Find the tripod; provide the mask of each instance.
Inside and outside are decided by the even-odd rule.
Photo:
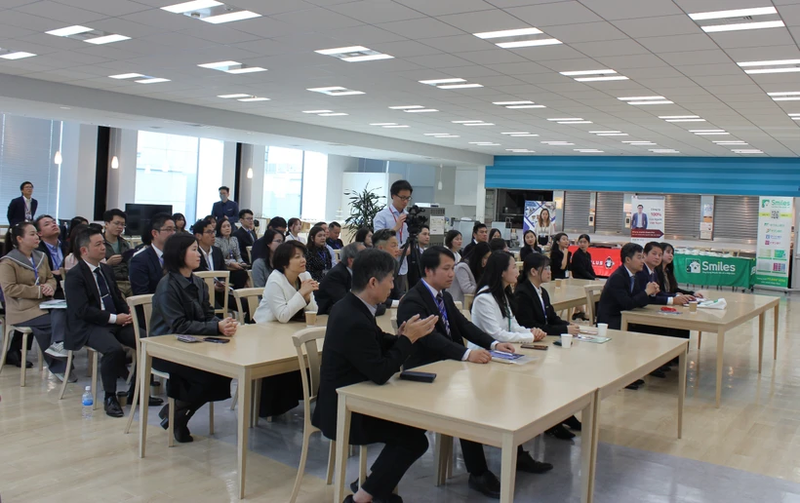
[[[421,265],[420,254],[417,237],[417,232],[411,232],[409,229],[409,236],[406,242],[402,247],[400,257],[406,259],[408,263],[407,281],[409,290],[424,276]],[[400,260],[396,267],[395,275],[398,276],[403,260]]]

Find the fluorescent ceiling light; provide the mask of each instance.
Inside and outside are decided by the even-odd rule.
[[[493,126],[496,124],[492,123],[480,122],[482,123],[468,123],[462,124],[465,126]]]
[[[768,96],[793,96],[800,95],[800,92],[767,92]]]
[[[776,101],[800,101],[800,96],[795,96],[797,97],[774,97],[773,100]]]
[[[22,51],[18,51],[14,52],[10,52],[5,54],[0,55],[0,58],[8,60],[15,60],[27,58],[36,56],[36,54],[28,52]]]
[[[257,97],[253,96],[255,97],[242,98],[237,100],[237,101],[244,102],[253,102],[266,101],[270,101],[270,99],[269,98],[261,97]]]
[[[128,79],[133,78],[144,77],[145,75],[138,73],[127,73],[123,74],[120,74],[109,76],[110,78],[117,79]]]
[[[456,78],[449,78],[447,79],[439,79],[431,80],[417,81],[420,83],[430,85],[446,84],[453,83],[466,82],[466,79]]]
[[[789,113],[788,115],[791,117],[800,117],[800,113]]]
[[[339,112],[331,112],[329,113],[323,113],[317,115],[324,117],[337,116],[346,116],[350,114]]]
[[[439,110],[437,109],[428,109],[425,108],[421,109],[412,109],[404,110],[404,112],[409,113],[422,113],[439,112]]]
[[[575,78],[574,80],[578,82],[595,82],[610,81],[614,81],[629,80],[629,78],[625,76],[618,75],[618,76],[593,77],[587,77]]]
[[[252,67],[247,66],[243,66],[242,68],[231,69],[226,71],[226,73],[233,74],[243,74],[267,71],[267,69],[260,67],[256,66]]]
[[[580,120],[582,121],[573,121],[565,122],[567,121],[557,122],[557,124],[568,124],[566,125],[573,124],[591,124],[594,122],[590,121],[586,121]]]
[[[229,60],[227,61],[221,61],[203,64],[198,64],[197,66],[202,68],[215,69],[223,69],[232,66],[240,65],[242,64],[236,61]]]
[[[338,86],[333,87],[311,88],[307,88],[308,91],[322,93],[331,96],[344,96],[366,94],[361,91],[350,90],[346,88]]]
[[[178,14],[222,5],[222,3],[214,0],[196,0],[163,7],[160,9],[173,13],[178,13]]]
[[[651,152],[656,153],[680,153],[679,151],[672,149],[647,149]]]
[[[304,111],[301,113],[314,114],[329,113],[333,111],[329,110],[311,110],[309,111]]]
[[[732,149],[732,152],[740,154],[763,154],[763,151],[762,151],[758,149]]]
[[[666,98],[662,96],[634,96],[632,97],[619,97],[616,99],[623,101],[632,101],[653,100],[665,100]]]
[[[632,146],[653,146],[658,144],[654,142],[653,142],[622,142],[628,144]]]
[[[700,117],[696,115],[684,115],[682,116],[658,116],[659,119],[696,119]]]
[[[483,85],[475,83],[469,83],[465,84],[456,84],[440,85],[436,87],[439,89],[443,89],[447,90],[456,89],[479,88],[484,87]]]
[[[498,43],[496,45],[499,47],[507,49],[540,46],[555,45],[562,44],[562,42],[554,38],[548,38],[546,39],[539,39],[523,41],[518,41]]]
[[[452,123],[457,124],[476,123],[482,123],[485,121],[479,120],[460,120],[456,121],[451,121]]]
[[[706,120],[704,119],[699,118],[695,118],[693,119],[667,119],[666,122],[674,123],[687,122],[706,122]]]
[[[389,125],[385,126],[382,127],[386,128],[408,128],[411,126],[405,125]]]
[[[127,40],[131,38],[126,36],[117,34],[108,35],[89,39],[85,39],[85,42],[97,45],[100,45]]]
[[[628,104],[631,105],[666,105],[673,104],[675,103],[673,101],[665,100],[662,101],[629,101]]]
[[[531,109],[546,108],[546,106],[542,105],[537,105],[533,104],[535,105],[518,105],[508,106],[505,108],[512,109]]]
[[[411,105],[409,106],[392,106],[388,107],[389,109],[400,110],[420,109],[424,109],[425,107],[421,105]]]
[[[261,14],[246,10],[233,12],[202,18],[200,20],[213,24],[219,24],[243,20],[259,17],[261,17]]]
[[[350,46],[348,47],[335,48],[331,49],[319,50],[313,51],[322,55],[328,55],[345,54],[355,52],[360,52],[365,51],[370,49],[362,46]]]
[[[576,76],[595,75],[599,75],[616,74],[617,72],[613,70],[609,69],[603,69],[599,70],[592,70],[578,71],[574,71],[558,72],[562,75],[567,76]]]
[[[171,80],[164,78],[150,78],[146,79],[138,80],[134,81],[137,83],[144,84],[152,84],[165,82],[169,82]]]
[[[506,149],[506,151],[517,153],[535,153],[535,151],[534,150],[524,149]]]
[[[800,59],[790,59],[786,60],[771,60],[759,61],[737,62],[737,65],[741,67],[766,66],[793,65],[800,64]]]
[[[730,10],[705,12],[699,13],[688,13],[689,17],[695,21],[732,18],[763,15],[777,14],[777,10],[773,7],[761,7]]]
[[[499,145],[499,144],[489,141],[475,141],[473,142],[468,142],[469,144],[480,145]]]
[[[530,133],[532,134],[525,134],[511,135],[514,137],[539,137],[539,134],[534,134]]]
[[[704,129],[702,130],[689,130],[689,132],[694,133],[700,133],[719,132],[725,132],[725,130],[719,129]]]
[[[74,25],[67,27],[63,28],[49,31],[45,32],[47,34],[64,37],[68,37],[69,36],[87,32],[92,31],[92,28],[87,27],[79,25]]]
[[[601,134],[597,134],[597,136],[630,136],[626,133],[599,133]]]
[[[452,134],[448,133],[424,133],[425,136],[449,136]],[[372,124],[370,125],[374,125],[376,124]]]
[[[696,135],[701,136],[707,136],[724,135],[728,135],[731,133],[725,132],[709,132],[707,133],[695,133]]]
[[[566,141],[543,141],[540,143],[555,146],[570,146],[574,145],[574,143]]]
[[[370,55],[358,56],[342,58],[343,61],[350,62],[365,62],[370,61],[390,59],[394,59],[394,56],[386,54],[372,54]]]
[[[581,153],[601,153],[605,152],[603,150],[595,149],[574,149],[572,150]]]
[[[551,121],[557,122],[560,121],[581,121],[584,119],[580,118],[549,118],[546,120]]]
[[[368,125],[373,126],[388,126],[397,125],[397,123],[371,123]],[[326,112],[328,112],[327,110]],[[313,113],[312,111],[311,113]]]
[[[501,134],[506,135],[522,135],[531,134],[528,132],[501,132]]]
[[[701,26],[704,31],[708,33],[733,31],[757,29],[761,29],[782,27],[786,26],[782,20],[777,20],[775,21],[753,22],[746,23],[728,24]]]
[[[713,143],[717,145],[724,146],[740,146],[749,145],[749,144],[743,141],[714,141]]]
[[[504,106],[515,105],[519,105],[534,104],[534,102],[529,100],[524,100],[522,101],[513,101],[497,102],[493,102],[494,105]]]
[[[590,134],[606,134],[621,133],[621,131],[611,130],[607,130],[609,131],[589,131]]]
[[[242,93],[237,93],[233,94],[219,95],[216,97],[225,99],[244,98],[250,96],[250,95]]]
[[[745,70],[745,74],[763,74],[786,73],[791,73],[800,72],[800,67],[781,67],[777,68],[773,68],[755,69]]]
[[[347,47],[320,50],[314,51],[318,54],[332,56],[347,62],[362,62],[386,59],[393,59],[393,56],[375,51],[363,46],[351,46]]]
[[[529,27],[531,28],[513,29],[487,32],[475,33],[474,36],[483,39],[501,38],[518,36],[543,34],[543,32],[537,28]]]

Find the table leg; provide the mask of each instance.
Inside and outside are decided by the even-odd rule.
[[[238,472],[239,499],[243,499],[245,492],[245,485],[247,453],[249,429],[249,422],[251,410],[252,384],[252,380],[248,372],[242,372],[238,378],[239,382],[237,387],[238,401],[240,409],[237,418],[238,433],[237,438]]]
[[[623,331],[627,331],[628,329],[628,322],[624,313],[622,315],[621,326],[620,330]]]
[[[724,330],[720,329],[717,335],[717,350],[716,373],[716,407],[720,408],[721,398],[722,381],[723,371],[723,362],[724,340]]]
[[[515,483],[517,455],[517,446],[514,442],[513,434],[505,434],[503,438],[502,447],[501,478],[500,476],[501,488],[500,503],[513,503]]]
[[[678,401],[678,413],[677,438],[681,440],[682,434],[684,407],[686,388],[687,370],[688,348],[688,342],[687,344],[686,351],[681,352],[679,356],[679,378]]]
[[[351,413],[347,407],[347,399],[346,395],[338,395],[338,402],[337,424],[336,443],[336,457],[334,481],[334,488],[333,503],[341,503],[344,499],[347,456],[349,444]]]
[[[773,329],[774,333],[774,350],[773,359],[777,361],[777,353],[778,337],[779,315],[779,305],[775,305],[774,310],[774,325]]]
[[[256,379],[253,387],[252,404],[252,410],[250,423],[250,427],[257,427],[258,425],[260,404],[261,388],[262,390],[263,379]]]
[[[435,436],[434,464],[436,468],[435,485],[438,487],[445,483],[446,470],[443,461],[447,454],[444,444],[445,435],[437,432]]]
[[[758,323],[759,321],[758,347],[758,371],[759,375],[762,371],[763,355],[763,349],[765,330],[765,320],[766,316],[763,311],[759,316]]]
[[[599,390],[593,393],[591,402],[582,410],[581,417],[582,426],[581,435],[581,453],[582,461],[581,482],[582,486],[581,497],[581,503],[592,503],[593,499],[593,495],[598,438],[599,436],[599,403],[600,405]]]
[[[140,360],[138,368],[138,379],[140,380],[139,415],[139,458],[145,458],[145,452],[146,437],[148,417],[148,400],[143,398],[144,391],[148,391],[149,397],[149,383],[151,371],[152,357],[147,353],[145,344],[143,344],[139,353]]]

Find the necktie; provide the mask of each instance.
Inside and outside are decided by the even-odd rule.
[[[632,293],[634,292],[635,278],[634,276],[630,276],[630,293]]]
[[[443,297],[441,293],[436,295],[436,303],[440,313],[446,329],[447,335],[451,337],[451,331]]]
[[[545,304],[543,297],[543,294],[539,294],[541,295],[539,296],[543,312],[544,313],[545,323],[547,323],[547,312]]]
[[[94,272],[98,286],[101,296],[101,301],[105,308],[105,310],[112,314],[117,314],[117,312],[112,298],[109,291],[108,285],[99,267],[94,270]]]

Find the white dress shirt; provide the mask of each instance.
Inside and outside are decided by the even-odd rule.
[[[263,292],[262,299],[253,317],[256,323],[264,323],[274,321],[285,323],[289,322],[296,313],[301,310],[308,312],[317,312],[318,308],[312,292],[308,303],[296,288],[292,285],[281,271],[276,270],[270,274]]]
[[[533,342],[534,337],[530,330],[519,325],[513,314],[509,317],[505,316],[493,295],[489,292],[488,287],[483,287],[475,297],[473,303],[471,312],[472,316],[472,323],[498,341],[503,342]],[[470,341],[467,346],[471,349],[480,349]]]
[[[209,271],[214,271],[213,250],[214,252],[213,245],[207,254],[202,247],[198,246],[198,249],[203,257],[207,265]],[[156,250],[157,254],[158,252],[157,248]]]
[[[84,261],[89,268],[92,274],[100,301],[100,308],[103,312],[106,310],[105,306],[102,300],[102,294],[95,273],[96,270],[100,269],[99,265],[95,266],[89,263],[84,260]],[[115,324],[117,316],[116,314],[109,313],[109,319],[108,324]],[[106,278],[107,287],[110,295],[111,289],[108,283],[108,278]],[[102,275],[102,269],[101,272]]]

